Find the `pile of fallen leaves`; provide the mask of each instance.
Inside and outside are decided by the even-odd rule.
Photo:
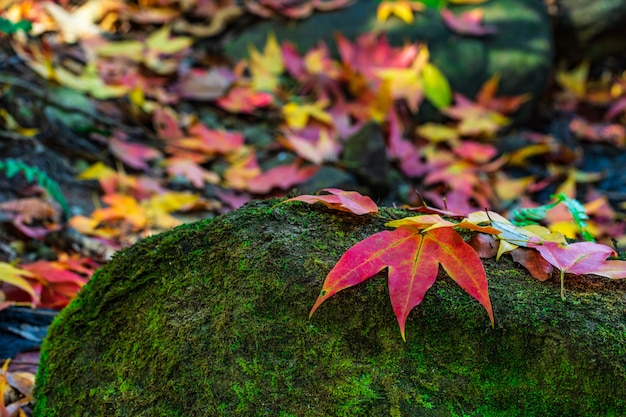
[[[185,222],[235,209],[253,198],[281,195],[315,178],[323,166],[347,169],[340,160],[346,142],[372,121],[382,126],[387,157],[399,178],[393,204],[425,207],[424,202],[462,216],[485,209],[522,222],[530,216],[548,228],[567,237],[626,243],[619,208],[594,187],[603,174],[580,169],[581,154],[546,132],[519,132],[523,145],[503,152],[498,139],[510,124],[510,117],[528,97],[498,97],[499,76],[495,73],[472,99],[453,92],[441,70],[430,62],[427,45],[415,43],[392,47],[384,36],[367,33],[353,41],[336,35],[337,57],[333,57],[324,43],[306,51],[298,51],[297,45],[270,37],[262,51],[251,47],[248,58],[235,63],[195,46],[228,30],[229,25],[250,14],[266,18],[278,15],[299,19],[350,4],[348,0],[281,1],[175,0],[90,0],[76,4],[67,0],[47,1],[5,1],[0,36],[3,65],[0,69],[0,84],[5,98],[28,95],[43,108],[5,106],[0,112],[1,135],[5,140],[41,146],[42,120],[61,120],[92,156],[72,159],[78,180],[99,184],[93,210],[84,212],[85,202],[67,200],[49,172],[12,160],[0,160],[0,177],[19,178],[30,186],[22,195],[0,202],[1,219],[4,225],[0,274],[0,309],[21,304],[59,309],[67,305],[92,274],[113,252],[142,238]],[[625,143],[626,79],[623,74],[607,72],[591,79],[587,62],[573,69],[557,71],[550,111],[571,116],[567,129],[581,143],[601,143],[621,151]],[[481,22],[480,0],[453,0],[449,3],[476,3],[476,10],[457,16],[445,6],[440,10],[444,23],[459,36],[498,36],[494,28]],[[416,0],[380,3],[378,19],[400,19],[408,24],[425,6]],[[413,116],[426,100],[446,117],[442,123],[416,123]],[[27,252],[30,241],[45,242],[54,256],[39,257]],[[563,203],[546,209],[545,195],[564,196],[562,201],[581,204],[575,211]],[[78,238],[70,245],[54,245],[50,236],[69,231]],[[5,369],[0,387],[13,386]],[[436,234],[449,234],[451,229],[441,228]],[[0,411],[9,410],[0,401]]]

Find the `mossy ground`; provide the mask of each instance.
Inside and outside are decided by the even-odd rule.
[[[349,246],[384,228],[385,221],[411,213],[388,209],[377,216],[355,216],[301,203],[278,204],[276,200],[254,203],[211,221],[200,221],[145,240],[120,253],[102,269],[54,323],[45,342],[35,393],[35,416],[211,416],[533,416],[626,416],[626,321],[624,284],[599,278],[570,278],[566,281],[567,300],[561,301],[557,279],[541,284],[506,259],[486,263],[496,324],[492,329],[484,309],[443,273],[407,321],[407,343],[402,341],[390,304],[384,274],[332,297],[309,319],[308,314],[326,274]]]

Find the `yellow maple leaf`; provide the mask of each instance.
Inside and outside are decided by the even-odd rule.
[[[391,95],[394,100],[405,99],[411,110],[416,111],[420,101],[421,101],[423,89],[418,72],[411,68],[389,68],[379,70],[375,73],[382,79],[388,82]]]
[[[438,143],[448,143],[453,147],[459,145],[460,137],[456,129],[445,125],[433,123],[425,123],[416,129],[417,134],[426,139],[430,142],[435,144]]]
[[[80,215],[72,217],[69,221],[70,226],[77,231],[85,235],[100,237],[106,239],[112,239],[117,237],[121,234],[119,230],[109,227],[103,226],[100,220]]]
[[[584,61],[573,69],[569,71],[562,69],[558,71],[555,76],[558,83],[566,90],[571,92],[575,97],[580,99],[584,98],[587,93],[587,89],[586,82],[588,77],[590,65],[589,61]]]
[[[414,22],[413,11],[421,11],[425,8],[424,4],[417,2],[412,2],[408,0],[400,0],[398,1],[384,1],[380,3],[377,9],[377,20],[380,22],[385,22],[392,15],[394,15],[409,25]]]
[[[288,126],[298,130],[304,128],[311,117],[327,124],[332,124],[332,116],[324,110],[328,105],[328,100],[321,100],[314,103],[309,103],[299,104],[295,102],[290,102],[283,106],[282,112]]]
[[[34,302],[39,302],[39,297],[36,293],[33,288],[24,277],[35,278],[35,274],[26,270],[15,267],[8,263],[0,262],[0,283],[3,282],[16,287],[28,293]]]
[[[367,110],[372,120],[380,123],[385,121],[393,104],[393,99],[391,87],[391,84],[388,79],[383,79],[376,94],[367,106]]]
[[[249,67],[252,78],[252,87],[258,91],[274,91],[278,88],[279,82],[279,77],[284,71],[284,63],[281,49],[274,34],[269,34],[263,53],[259,52],[253,45],[249,46]]]
[[[150,221],[150,223],[160,229],[168,229],[179,225],[182,222],[169,214],[185,207],[197,201],[199,196],[195,194],[180,192],[167,192],[162,194],[156,195],[145,201],[141,201],[141,205]]]
[[[224,177],[227,187],[239,190],[246,189],[248,182],[252,179],[257,177],[262,172],[257,163],[255,150],[250,146],[243,146],[236,151],[229,155],[227,155],[227,159],[230,165],[224,172]]]

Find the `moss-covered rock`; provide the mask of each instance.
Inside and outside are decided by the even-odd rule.
[[[383,228],[386,221],[409,213],[385,208],[379,216],[356,216],[302,203],[280,204],[272,200],[254,203],[215,219],[187,225],[145,240],[121,252],[99,272],[54,323],[44,344],[35,393],[35,416],[349,416],[578,416],[626,416],[626,285],[608,280],[568,277],[566,302],[560,299],[558,282],[539,283],[507,260],[486,264],[497,326],[491,328],[484,309],[443,273],[407,321],[407,343],[402,341],[391,307],[383,274],[331,297],[309,320],[308,313],[321,288],[324,277],[346,248]]]

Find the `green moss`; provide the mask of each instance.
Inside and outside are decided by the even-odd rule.
[[[384,208],[379,216],[354,216],[329,210],[319,205],[279,204],[275,201],[257,202],[209,222],[203,220],[145,240],[117,254],[94,278],[54,323],[45,342],[35,390],[35,416],[327,416],[332,415],[361,416],[500,416],[625,415],[626,403],[621,399],[626,389],[626,313],[622,304],[626,293],[625,283],[586,277],[567,277],[567,300],[561,301],[558,280],[539,283],[505,258],[498,263],[485,261],[497,326],[492,329],[483,308],[443,274],[407,320],[407,343],[402,341],[390,304],[384,274],[336,295],[323,304],[310,320],[308,315],[326,274],[349,246],[382,229],[387,220],[412,214]]]

